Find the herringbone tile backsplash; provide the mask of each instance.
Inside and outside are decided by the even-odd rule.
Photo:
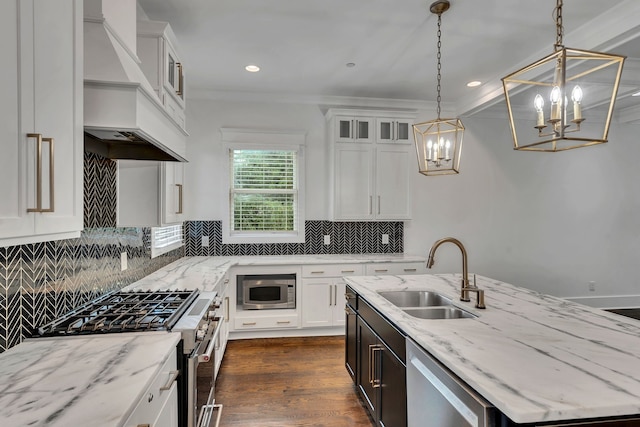
[[[351,222],[305,221],[305,243],[243,244],[222,244],[222,221],[186,221],[185,226],[185,234],[186,256],[193,256],[286,255],[315,254],[348,254],[371,253],[403,253],[403,222]],[[209,236],[209,247],[202,247],[202,236]],[[389,235],[389,244],[382,244],[382,234]],[[331,243],[324,245],[324,235],[329,235]]]
[[[115,228],[116,208],[116,167],[114,162],[92,154],[85,154],[85,228],[80,238],[5,247],[0,248],[0,352],[18,344],[32,333],[33,329],[47,323],[97,297],[107,292],[121,288],[184,256],[184,247],[154,259],[150,258],[150,228]],[[123,251],[127,253],[128,269],[120,272],[120,255]]]

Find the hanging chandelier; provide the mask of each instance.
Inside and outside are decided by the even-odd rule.
[[[413,125],[414,137],[420,174],[427,175],[434,175],[457,174],[459,170],[464,126],[459,118],[440,118],[441,111],[441,15],[451,7],[448,0],[439,0],[430,5],[430,12],[438,15],[437,48],[437,119]]]
[[[568,48],[563,45],[563,31],[562,0],[558,0],[554,13],[556,28],[556,40],[553,53],[507,76],[502,79],[515,150],[555,152],[593,145],[607,142],[609,129],[625,56]]]

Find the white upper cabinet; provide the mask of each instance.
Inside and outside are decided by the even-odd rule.
[[[83,227],[83,135],[82,102],[83,78],[82,55],[82,1],[56,0],[41,1],[27,0],[11,0],[4,5],[0,28],[3,41],[0,51],[9,60],[4,67],[4,83],[0,91],[2,145],[0,149],[0,246],[4,246],[65,238],[78,237]]]
[[[135,160],[118,160],[117,209],[117,227],[151,227],[175,224],[183,221],[183,198],[184,164],[179,162],[142,161]]]
[[[177,41],[169,23],[154,21],[137,21],[137,54],[141,61],[141,68],[167,111],[180,127],[185,128],[185,85],[184,66],[176,50]]]
[[[376,118],[376,143],[403,143],[408,144],[413,141],[412,134],[412,127],[413,121],[408,119],[388,118]]]
[[[368,220],[391,221],[411,219],[411,187],[410,172],[412,168],[411,160],[414,152],[410,130],[414,115],[404,112],[369,110],[329,110],[327,114],[331,170],[329,175],[331,215],[333,220]],[[361,123],[376,124],[368,127],[367,140],[357,140],[363,144],[345,144],[348,129],[353,136],[353,127]],[[354,138],[349,142],[357,142]]]
[[[359,142],[368,143],[373,142],[374,126],[374,119],[370,117],[354,116],[335,116],[335,142]]]

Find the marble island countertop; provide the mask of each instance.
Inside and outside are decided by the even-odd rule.
[[[426,262],[426,257],[402,254],[344,254],[336,255],[332,254],[324,255],[249,256],[223,257],[184,257],[141,279],[124,288],[123,290],[191,290],[212,291],[232,266],[267,266],[290,265],[351,264],[379,263]]]
[[[471,294],[472,302],[459,302],[460,275],[416,275],[406,276],[346,277],[348,284],[416,342],[501,411],[517,423],[593,418],[640,414],[640,321],[634,320],[484,277],[477,276],[477,286],[485,291],[487,310],[474,309],[475,294]],[[424,320],[408,315],[379,295],[378,291],[404,289],[434,290],[451,298],[455,305],[477,315],[474,319]]]
[[[168,357],[175,357],[175,348],[180,338],[179,334],[163,332],[133,333],[83,336],[59,338],[44,338],[30,339],[0,354],[0,426],[37,426],[58,427],[81,426],[104,427],[123,426],[133,409]]]

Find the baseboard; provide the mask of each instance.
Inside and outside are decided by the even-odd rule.
[[[267,330],[231,331],[229,335],[230,340],[244,339],[263,338],[297,337],[318,336],[324,336],[345,335],[345,329],[344,325],[339,327],[315,328],[287,329]]]
[[[610,296],[566,297],[563,299],[596,308],[609,309],[614,308],[618,309],[629,308],[636,308],[640,307],[640,295],[619,295],[615,296]]]

